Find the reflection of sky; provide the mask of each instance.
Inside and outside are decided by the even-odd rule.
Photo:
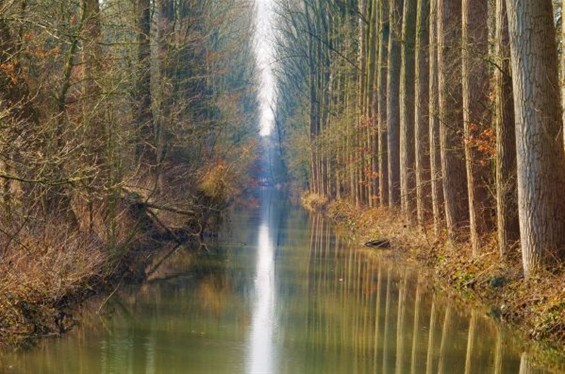
[[[257,8],[257,14],[256,51],[259,68],[261,73],[260,78],[260,94],[261,110],[260,131],[261,135],[267,135],[271,132],[274,120],[273,109],[275,92],[273,71],[271,65],[274,59],[273,41],[272,32],[273,4],[273,0],[255,0]]]
[[[252,319],[251,334],[249,342],[249,349],[247,365],[247,373],[252,374],[259,374],[274,373],[273,340],[274,329],[276,324],[275,315],[275,293],[274,270],[274,248],[272,240],[269,235],[269,229],[266,223],[262,223],[259,229],[258,249],[256,264],[255,292],[256,296]]]

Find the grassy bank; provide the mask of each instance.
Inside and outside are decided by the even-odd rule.
[[[324,213],[346,230],[356,243],[362,244],[370,240],[387,239],[391,242],[391,253],[407,261],[414,262],[430,270],[436,279],[439,286],[469,302],[481,305],[494,318],[517,327],[528,337],[541,343],[546,356],[553,356],[553,360],[564,362],[565,357],[565,266],[524,280],[518,249],[503,261],[499,255],[494,237],[486,238],[480,256],[474,257],[469,243],[448,244],[445,233],[434,234],[431,228],[419,229],[403,219],[399,212],[384,208],[357,208],[348,202],[340,201],[328,202],[325,198],[314,195],[305,195],[302,199],[302,203],[307,209]]]

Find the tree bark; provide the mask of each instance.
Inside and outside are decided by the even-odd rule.
[[[415,107],[414,103],[415,99],[415,46],[417,11],[417,0],[404,0],[404,9],[402,27],[402,51],[401,55],[402,59],[400,85],[400,172],[401,194],[401,209],[405,216],[410,222],[413,221],[416,205],[415,177],[414,173],[415,165],[415,150],[414,145],[415,139],[414,135]]]
[[[482,238],[493,225],[490,221],[492,204],[487,189],[490,178],[488,148],[481,144],[489,140],[481,139],[481,135],[488,127],[490,121],[488,117],[489,97],[489,79],[486,58],[488,54],[488,0],[462,0],[463,13],[462,32],[463,42],[462,55],[463,109],[465,145],[465,157],[469,206],[470,237],[474,256],[479,255]]]
[[[524,272],[528,276],[536,271],[554,255],[563,258],[565,242],[565,200],[564,196],[565,176],[565,156],[561,131],[563,127],[558,72],[558,62],[552,2],[548,0],[529,1],[525,0],[507,0],[512,65],[516,130],[518,206]]]
[[[503,258],[507,255],[509,250],[519,239],[519,231],[516,178],[516,145],[512,80],[510,66],[510,52],[507,17],[505,0],[496,0],[496,25],[495,46],[496,68],[494,72],[495,88],[495,117],[496,139],[496,183],[497,205],[497,231],[499,252]]]
[[[429,73],[429,141],[431,192],[434,234],[438,236],[443,225],[444,211],[443,185],[442,178],[441,156],[440,139],[439,104],[438,65],[438,30],[437,32],[438,21],[437,17],[439,0],[430,0],[430,12]]]
[[[429,17],[430,5],[429,0],[418,0],[417,15],[415,59],[415,155],[417,221],[420,228],[424,227],[426,220],[429,216],[431,209],[430,168],[429,121],[429,47]]]
[[[388,206],[389,202],[388,167],[388,136],[387,113],[387,87],[388,55],[388,40],[390,35],[389,14],[389,5],[387,0],[381,0],[379,3],[380,20],[378,62],[378,133],[379,185],[379,198],[381,206]]]
[[[440,134],[441,159],[443,178],[443,187],[445,202],[445,213],[449,239],[454,242],[463,239],[463,231],[468,223],[468,211],[467,186],[462,134],[463,130],[461,68],[461,5],[460,1],[444,0],[439,0],[438,7],[438,67],[439,101]]]
[[[403,0],[390,0],[389,19],[390,31],[388,47],[387,96],[387,119],[388,141],[388,156],[389,202],[390,206],[398,206],[400,202],[400,105],[399,100],[400,78],[401,48],[400,42],[402,35],[402,20]]]

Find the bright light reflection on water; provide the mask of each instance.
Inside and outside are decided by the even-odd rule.
[[[275,297],[274,260],[274,248],[272,240],[269,234],[269,229],[266,223],[262,223],[259,229],[259,231],[256,266],[257,272],[255,280],[255,289],[256,299],[253,311],[247,367],[247,373],[252,374],[275,373],[276,364],[274,359],[273,348],[273,341],[274,329],[276,325],[275,306],[276,301]]]

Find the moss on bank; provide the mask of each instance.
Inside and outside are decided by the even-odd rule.
[[[560,267],[524,280],[520,253],[516,251],[503,261],[499,255],[494,237],[485,238],[481,255],[473,258],[471,246],[467,243],[448,244],[446,232],[436,236],[429,227],[421,230],[403,219],[399,212],[385,208],[357,208],[346,201],[337,201],[327,202],[314,195],[305,195],[302,199],[302,204],[309,210],[322,212],[337,223],[356,243],[362,244],[370,240],[381,239],[389,239],[392,245],[391,253],[406,261],[416,263],[427,269],[436,279],[436,284],[452,294],[465,300],[483,306],[493,318],[515,326],[531,339],[540,342],[537,347],[544,357],[561,367],[565,361],[565,267]],[[377,254],[380,249],[371,252]]]

